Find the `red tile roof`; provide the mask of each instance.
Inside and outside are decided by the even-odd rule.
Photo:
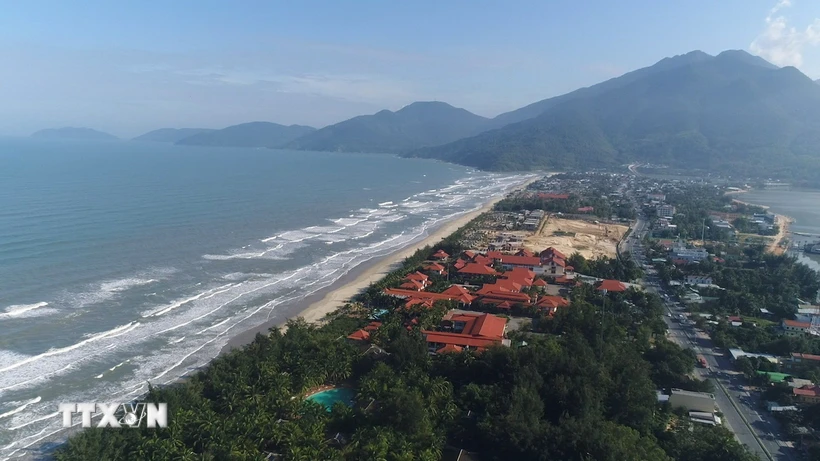
[[[429,276],[418,271],[417,271],[406,276],[405,275],[405,279],[418,281],[420,282],[424,282],[428,280]]]
[[[545,280],[541,279],[538,279],[533,282],[533,286],[540,287],[544,287],[548,286],[548,284]]]
[[[464,323],[464,327],[460,334],[479,337],[499,339],[503,338],[506,324],[506,319],[486,313],[479,313],[467,312],[457,313],[451,312],[442,319],[454,322],[459,322]]]
[[[415,306],[419,306],[429,308],[433,308],[434,301],[430,299],[411,298],[404,304],[405,308],[411,308]]]
[[[504,255],[505,254],[499,251],[489,251],[486,253],[486,257],[495,260],[500,260]]]
[[[531,298],[526,293],[521,293],[498,291],[490,291],[482,294],[481,301],[483,303],[491,303],[493,304],[497,302],[508,301],[516,303],[528,304],[531,303]]]
[[[368,325],[364,327],[364,330],[370,332],[374,331],[379,328],[382,324],[382,322],[377,321],[373,321],[368,324]]]
[[[529,266],[533,267],[541,265],[541,259],[538,257],[533,257],[510,255],[503,255],[500,259],[502,264],[508,265],[525,266]]]
[[[514,254],[518,256],[522,256],[531,257],[535,255],[530,251],[526,249],[520,249],[519,251]]]
[[[626,291],[626,286],[621,282],[617,280],[613,280],[604,280],[598,283],[597,289],[602,291],[606,290],[610,292],[621,292]]]
[[[473,259],[474,263],[485,265],[489,265],[493,264],[494,261],[490,258],[486,256],[480,254],[474,257]]]
[[[471,296],[471,293],[467,289],[462,286],[458,285],[452,285],[441,293],[441,294],[456,296],[460,296],[464,295]]]
[[[815,361],[820,361],[820,355],[807,354],[799,353],[791,353],[792,358]]]
[[[389,288],[384,290],[385,294],[401,298],[411,298],[423,300],[437,301],[438,300],[453,300],[458,299],[461,297],[451,294],[437,293],[431,292],[406,290],[394,288]],[[465,295],[461,295],[462,298]]]
[[[461,259],[458,259],[454,264],[455,269],[458,269],[456,270],[463,268],[467,263],[467,262]]]
[[[445,259],[449,257],[449,254],[440,249],[433,255],[433,258],[440,259]]]
[[[464,347],[485,348],[500,342],[500,339],[476,337],[455,333],[428,331],[422,331],[428,343],[447,344]]]
[[[508,301],[504,301],[500,303],[496,306],[496,307],[500,309],[510,309],[512,308],[512,304]]]
[[[553,308],[570,306],[569,300],[560,296],[543,296],[538,300],[537,305],[540,307],[548,307]]]
[[[370,334],[369,332],[362,329],[361,329],[354,332],[347,336],[348,339],[359,341],[366,341],[370,339]]]
[[[471,250],[467,250],[463,253],[467,258],[472,259],[476,256],[476,252],[475,252]]]
[[[445,267],[440,264],[434,262],[427,265],[423,267],[423,270],[429,271],[442,272],[445,270]]]
[[[594,207],[588,206],[584,207],[581,207],[577,209],[578,212],[585,213],[594,211]]]
[[[790,327],[797,328],[802,328],[806,329],[810,328],[811,324],[810,322],[802,322],[791,320],[783,320],[783,324]]]
[[[467,265],[458,271],[458,272],[462,274],[483,275],[498,275],[497,271],[491,267],[478,263],[468,263]]]
[[[798,395],[812,397],[817,397],[820,393],[817,386],[806,386],[799,388],[793,388],[793,395]]]
[[[446,345],[436,351],[437,355],[439,353],[459,353],[463,351],[463,348],[460,346],[452,344],[444,344]]]
[[[547,257],[551,256],[555,256],[559,257],[563,259],[566,259],[566,255],[559,251],[553,247],[548,247],[548,248],[542,251],[540,255],[542,257],[547,256]]]
[[[409,280],[400,285],[399,288],[410,290],[413,290],[420,291],[424,288],[423,284],[415,280]]]
[[[562,258],[555,256],[550,256],[546,257],[541,257],[541,263],[545,265],[551,265],[553,264],[557,266],[563,267],[567,264],[566,263]]]

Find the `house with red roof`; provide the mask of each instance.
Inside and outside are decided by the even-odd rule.
[[[473,262],[475,263],[468,263],[462,268],[458,270],[458,274],[469,275],[490,275],[495,276],[499,275],[497,271],[491,267],[486,265]]]
[[[517,256],[533,257],[534,256],[533,252],[530,251],[526,249],[521,249],[514,254]]]
[[[615,292],[623,292],[627,289],[625,284],[617,280],[608,279],[600,281],[596,285],[596,289],[600,291]]]
[[[792,320],[787,319],[782,321],[781,327],[786,335],[795,336],[804,335],[809,334],[811,326],[811,322],[803,322]]]
[[[533,282],[532,286],[538,288],[542,290],[546,288],[548,284],[545,280],[541,279],[537,279]]]
[[[479,264],[480,264],[488,266],[492,265],[495,261],[493,259],[489,257],[484,255],[478,254],[473,258],[473,262]]]
[[[409,274],[404,278],[404,283],[400,284],[400,288],[410,290],[421,291],[425,289],[429,284],[429,278],[426,274],[416,271],[416,272]]]
[[[820,402],[820,387],[816,386],[804,386],[802,387],[793,389],[793,394],[796,399],[800,402],[805,403],[811,403],[811,404]]]
[[[442,260],[446,260],[450,255],[443,250],[439,249],[436,253],[434,253],[432,257],[433,259]]]
[[[442,265],[438,263],[434,262],[423,266],[422,270],[440,275],[444,275],[446,272],[446,268]]]
[[[536,306],[549,315],[554,315],[559,308],[568,307],[570,304],[569,300],[560,296],[543,296],[537,300]]]
[[[441,331],[434,331],[428,330],[422,331],[428,346],[429,353],[459,352],[465,350],[482,350],[494,345],[510,346],[510,341],[504,338],[506,327],[506,319],[489,314],[469,313],[456,313],[450,312],[442,319]]]
[[[820,364],[820,355],[809,354],[797,353],[791,353],[790,362],[795,363],[807,363]]]
[[[363,329],[359,329],[347,336],[347,339],[354,341],[369,341],[370,337],[370,333]]]
[[[463,253],[464,256],[468,259],[472,260],[477,254],[475,251],[469,250],[465,250]]]
[[[383,291],[387,295],[408,300],[408,302],[415,300],[413,304],[418,304],[418,302],[429,302],[425,304],[431,307],[435,301],[444,300],[455,300],[464,305],[468,305],[475,299],[472,295],[459,292],[449,291],[454,288],[452,286],[442,293],[438,293],[423,291],[416,291],[397,288],[388,288]]]
[[[455,263],[454,264],[454,268],[457,270],[459,270],[466,266],[467,262],[467,261],[461,259],[457,259]]]

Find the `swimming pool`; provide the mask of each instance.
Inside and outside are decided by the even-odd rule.
[[[306,399],[315,402],[325,406],[328,412],[329,411],[336,402],[342,402],[348,406],[352,406],[355,396],[355,390],[348,388],[334,388],[313,394]]]

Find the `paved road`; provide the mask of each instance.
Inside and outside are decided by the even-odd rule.
[[[734,371],[730,359],[715,350],[710,338],[703,332],[698,331],[692,326],[684,325],[673,320],[671,316],[679,312],[671,302],[666,302],[665,306],[670,316],[663,316],[668,328],[669,338],[681,346],[693,349],[695,353],[703,356],[707,362],[707,368],[696,368],[695,373],[701,379],[712,379],[715,386],[715,395],[716,403],[723,416],[724,425],[735,434],[736,438],[762,460],[783,460],[790,461],[798,459],[795,450],[786,442],[779,438],[780,429],[778,423],[768,414],[759,410],[759,396],[746,390],[744,377],[739,373]],[[620,252],[624,255],[628,254],[637,262],[642,262],[640,255],[641,248],[639,242],[647,228],[646,221],[639,216],[629,236],[637,236],[621,243]],[[660,294],[660,289],[657,285],[657,279],[650,279],[651,285],[647,285],[647,290]]]

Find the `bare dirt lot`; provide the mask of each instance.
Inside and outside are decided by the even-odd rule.
[[[572,220],[550,216],[547,221],[536,234],[521,232],[524,239],[524,247],[532,251],[541,251],[548,247],[553,247],[560,251],[568,256],[576,252],[589,259],[600,256],[615,257],[617,243],[628,229],[627,226],[615,224],[596,223],[582,220]]]

